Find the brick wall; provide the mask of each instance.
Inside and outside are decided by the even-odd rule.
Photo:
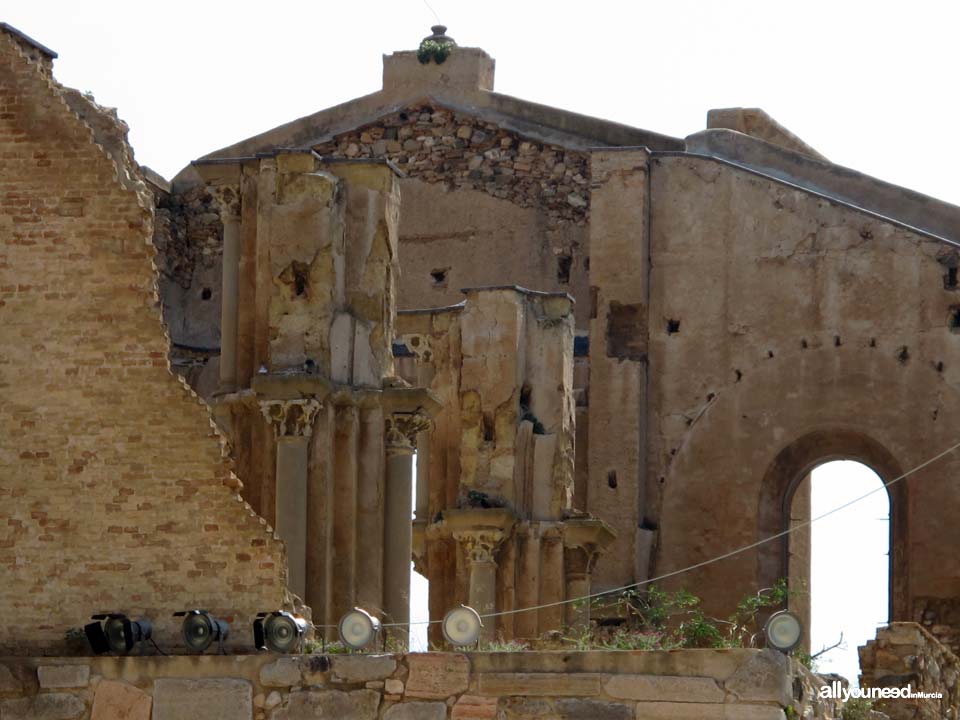
[[[67,94],[0,32],[0,578],[0,652],[62,652],[66,630],[82,625],[92,612],[114,610],[152,617],[160,632],[176,633],[172,611],[199,606],[235,619],[238,643],[249,642],[248,618],[257,611],[279,607],[286,597],[283,547],[237,494],[238,482],[224,459],[206,407],[168,368],[168,344],[158,307],[152,241],[153,203],[138,175],[120,126],[94,104],[82,112],[99,113],[97,123],[87,123],[66,102]]]

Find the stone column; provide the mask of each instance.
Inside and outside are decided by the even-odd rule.
[[[496,611],[496,583],[497,565],[495,561],[496,550],[506,536],[503,531],[491,528],[454,532],[454,538],[464,547],[469,567],[469,597],[468,604],[482,616]],[[483,641],[488,642],[494,640],[496,623],[494,618],[484,619],[484,626],[480,636]]]
[[[307,498],[309,442],[314,420],[320,407],[319,401],[311,399],[279,400],[260,401],[261,412],[274,429],[276,440],[276,516],[274,526],[279,536],[286,544],[288,561],[288,588],[302,599],[305,595],[306,576]]]
[[[570,519],[564,522],[562,531],[564,551],[565,600],[570,601],[579,598],[585,598],[592,593],[592,574],[598,559],[615,540],[616,534],[610,526],[603,522],[592,518]],[[565,606],[564,624],[568,627],[583,631],[588,629],[590,621],[590,601],[578,603],[568,602]]]
[[[413,554],[412,531],[412,499],[413,487],[412,456],[415,451],[417,434],[429,427],[429,418],[417,413],[396,413],[387,418],[385,439],[386,459],[385,517],[384,528],[384,608],[390,623],[408,623],[410,619],[411,562]],[[403,647],[408,647],[409,627],[403,626],[395,633]]]
[[[237,361],[239,297],[240,229],[240,218],[232,206],[221,213],[223,228],[222,280],[221,301],[220,393],[228,393],[238,389]]]

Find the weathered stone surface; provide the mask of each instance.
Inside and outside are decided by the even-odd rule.
[[[604,684],[604,691],[611,697],[622,699],[654,701],[666,701],[700,703],[722,703],[726,695],[713,678],[645,675],[617,675],[609,678]]]
[[[346,683],[359,683],[384,679],[394,673],[397,667],[395,657],[387,655],[378,656],[368,655],[340,655],[332,658],[332,675],[331,679],[335,682]]]
[[[540,720],[544,718],[554,718],[558,720],[634,720],[635,714],[633,705],[598,700],[573,698],[563,698],[558,700],[519,698],[507,698],[500,703],[503,720]]]
[[[275,709],[272,715],[272,720],[376,720],[380,699],[379,693],[371,690],[361,690],[350,692],[336,690],[324,691],[311,691],[291,693],[283,705]]]
[[[442,702],[408,702],[392,706],[385,712],[383,720],[445,720],[447,716],[447,705]]]
[[[7,696],[21,693],[23,689],[23,684],[6,665],[0,665],[0,696]]]
[[[4,720],[73,720],[82,716],[86,709],[85,703],[77,696],[66,693],[49,693],[27,698],[12,700],[0,701],[0,717]]]
[[[260,684],[266,687],[287,687],[298,685],[301,680],[300,660],[291,656],[290,658],[281,658],[274,662],[263,666],[260,672]]]
[[[404,689],[403,681],[393,678],[385,680],[384,689],[387,694],[399,695],[403,693]]]
[[[599,694],[603,683],[603,676],[590,674],[546,673],[485,673],[478,677],[478,694],[492,696],[509,696],[513,695],[534,696],[594,696]]]
[[[783,706],[789,705],[792,695],[792,682],[788,657],[770,648],[759,653],[750,659],[733,674],[724,684],[724,688],[740,700],[748,702],[775,702]]]
[[[491,720],[497,718],[497,706],[498,702],[497,698],[477,696],[473,695],[463,695],[458,699],[451,712],[451,720]]]
[[[72,664],[70,665],[42,665],[37,668],[37,673],[39,685],[41,689],[74,688],[86,687],[89,682],[90,670],[88,665]]]
[[[152,704],[152,698],[149,694],[138,688],[126,683],[110,680],[101,680],[97,687],[94,697],[91,720],[150,720]]]
[[[194,680],[161,678],[154,683],[154,704],[152,720],[192,720],[197,717],[198,711],[202,710],[204,720],[247,720],[253,714],[252,687],[248,681],[236,679],[200,679]]]
[[[782,708],[767,705],[678,703],[670,702],[639,702],[636,707],[636,720],[787,720]]]
[[[406,685],[406,696],[415,698],[442,699],[465,691],[469,684],[469,672],[470,666],[468,658],[462,654],[442,653],[429,653],[407,655],[409,674]]]

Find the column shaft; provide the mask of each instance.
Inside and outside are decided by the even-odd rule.
[[[223,237],[221,313],[220,392],[231,392],[237,390],[237,356],[240,238],[240,217],[233,215],[223,215]]]
[[[276,519],[275,526],[278,534],[285,543],[287,548],[289,575],[288,588],[302,599],[305,595],[306,566],[307,502],[308,437],[300,436],[278,437],[276,459]]]
[[[387,464],[384,545],[384,586],[385,610],[391,622],[408,623],[410,619],[410,599],[412,540],[411,506],[412,502],[412,448],[390,447],[387,452]],[[400,637],[404,647],[408,641],[408,627],[402,627],[394,634]]]
[[[470,567],[469,604],[482,616],[496,611],[496,582],[497,564],[492,560],[471,560]],[[481,639],[486,642],[492,641],[495,637],[496,618],[488,618],[483,621],[484,626],[481,632]]]

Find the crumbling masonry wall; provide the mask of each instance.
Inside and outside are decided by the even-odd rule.
[[[66,632],[83,624],[92,612],[119,611],[151,617],[161,638],[179,637],[172,611],[199,606],[234,620],[236,644],[249,644],[249,621],[257,611],[277,608],[286,602],[284,548],[237,494],[239,483],[221,454],[220,438],[211,425],[207,407],[168,369],[167,342],[158,307],[152,243],[153,203],[133,165],[123,128],[92,104],[55,84],[40,64],[30,62],[10,36],[0,33],[0,334],[0,565],[5,579],[0,589],[2,651],[9,653],[61,651]]]

